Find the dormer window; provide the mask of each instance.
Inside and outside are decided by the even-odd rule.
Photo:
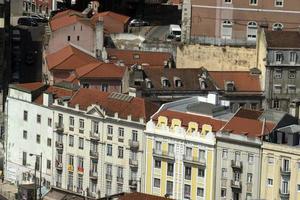
[[[275,60],[276,64],[281,64],[283,60],[283,54],[280,52],[275,52]]]
[[[180,78],[178,77],[174,77],[174,83],[175,87],[182,87],[182,82]]]
[[[161,83],[163,87],[168,87],[169,86],[169,82],[167,78],[165,77],[161,77]]]
[[[297,53],[295,52],[290,52],[290,62],[291,64],[295,64],[297,59]]]
[[[229,92],[230,92],[234,91],[235,87],[234,86],[234,82],[232,81],[226,81],[225,86],[225,90]]]
[[[199,78],[199,82],[200,88],[201,90],[205,90],[207,87],[207,85],[204,79],[203,78]]]
[[[145,80],[146,82],[146,86],[148,89],[152,88],[152,83],[150,79],[146,78]]]

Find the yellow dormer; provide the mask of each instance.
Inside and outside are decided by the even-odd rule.
[[[174,129],[176,127],[180,127],[181,125],[181,120],[177,119],[172,119],[171,128]]]
[[[157,126],[166,126],[168,123],[168,118],[164,116],[160,116],[159,115],[158,120]]]
[[[212,132],[212,126],[207,124],[203,124],[202,127],[201,135],[205,135],[209,132]]]
[[[194,122],[189,122],[188,124],[188,128],[187,132],[190,133],[195,132],[193,131],[198,131],[198,123]]]

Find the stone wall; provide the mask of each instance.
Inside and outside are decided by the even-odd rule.
[[[247,71],[251,68],[256,67],[256,49],[252,48],[237,47],[221,46],[212,46],[202,45],[196,44],[198,45],[185,45],[177,47],[177,57],[176,64],[177,68],[194,68],[205,67],[206,69],[216,71],[216,70],[229,71]]]

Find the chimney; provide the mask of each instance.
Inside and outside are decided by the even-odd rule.
[[[49,93],[45,93],[47,92],[43,93],[43,105],[47,107],[53,103],[53,95]]]
[[[96,23],[95,32],[96,30],[95,36],[96,34],[96,58],[100,60],[102,59],[102,55],[104,39],[104,30],[103,17],[99,17],[98,21]]]

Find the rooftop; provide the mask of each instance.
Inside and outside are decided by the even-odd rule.
[[[296,124],[292,124],[292,125],[287,126],[277,129],[278,131],[286,133],[300,133],[300,125]]]
[[[267,47],[270,48],[300,48],[300,33],[297,31],[266,31],[265,33],[266,37]]]
[[[152,195],[138,192],[134,192],[132,193],[125,193],[125,195],[118,198],[118,200],[170,200],[170,198],[163,197],[157,196]]]
[[[105,11],[107,12],[103,12],[95,14],[91,19],[93,24],[95,25],[97,21],[98,19],[99,21],[99,17],[109,17],[124,24],[126,24],[130,18],[129,16],[124,15],[111,11]]]

